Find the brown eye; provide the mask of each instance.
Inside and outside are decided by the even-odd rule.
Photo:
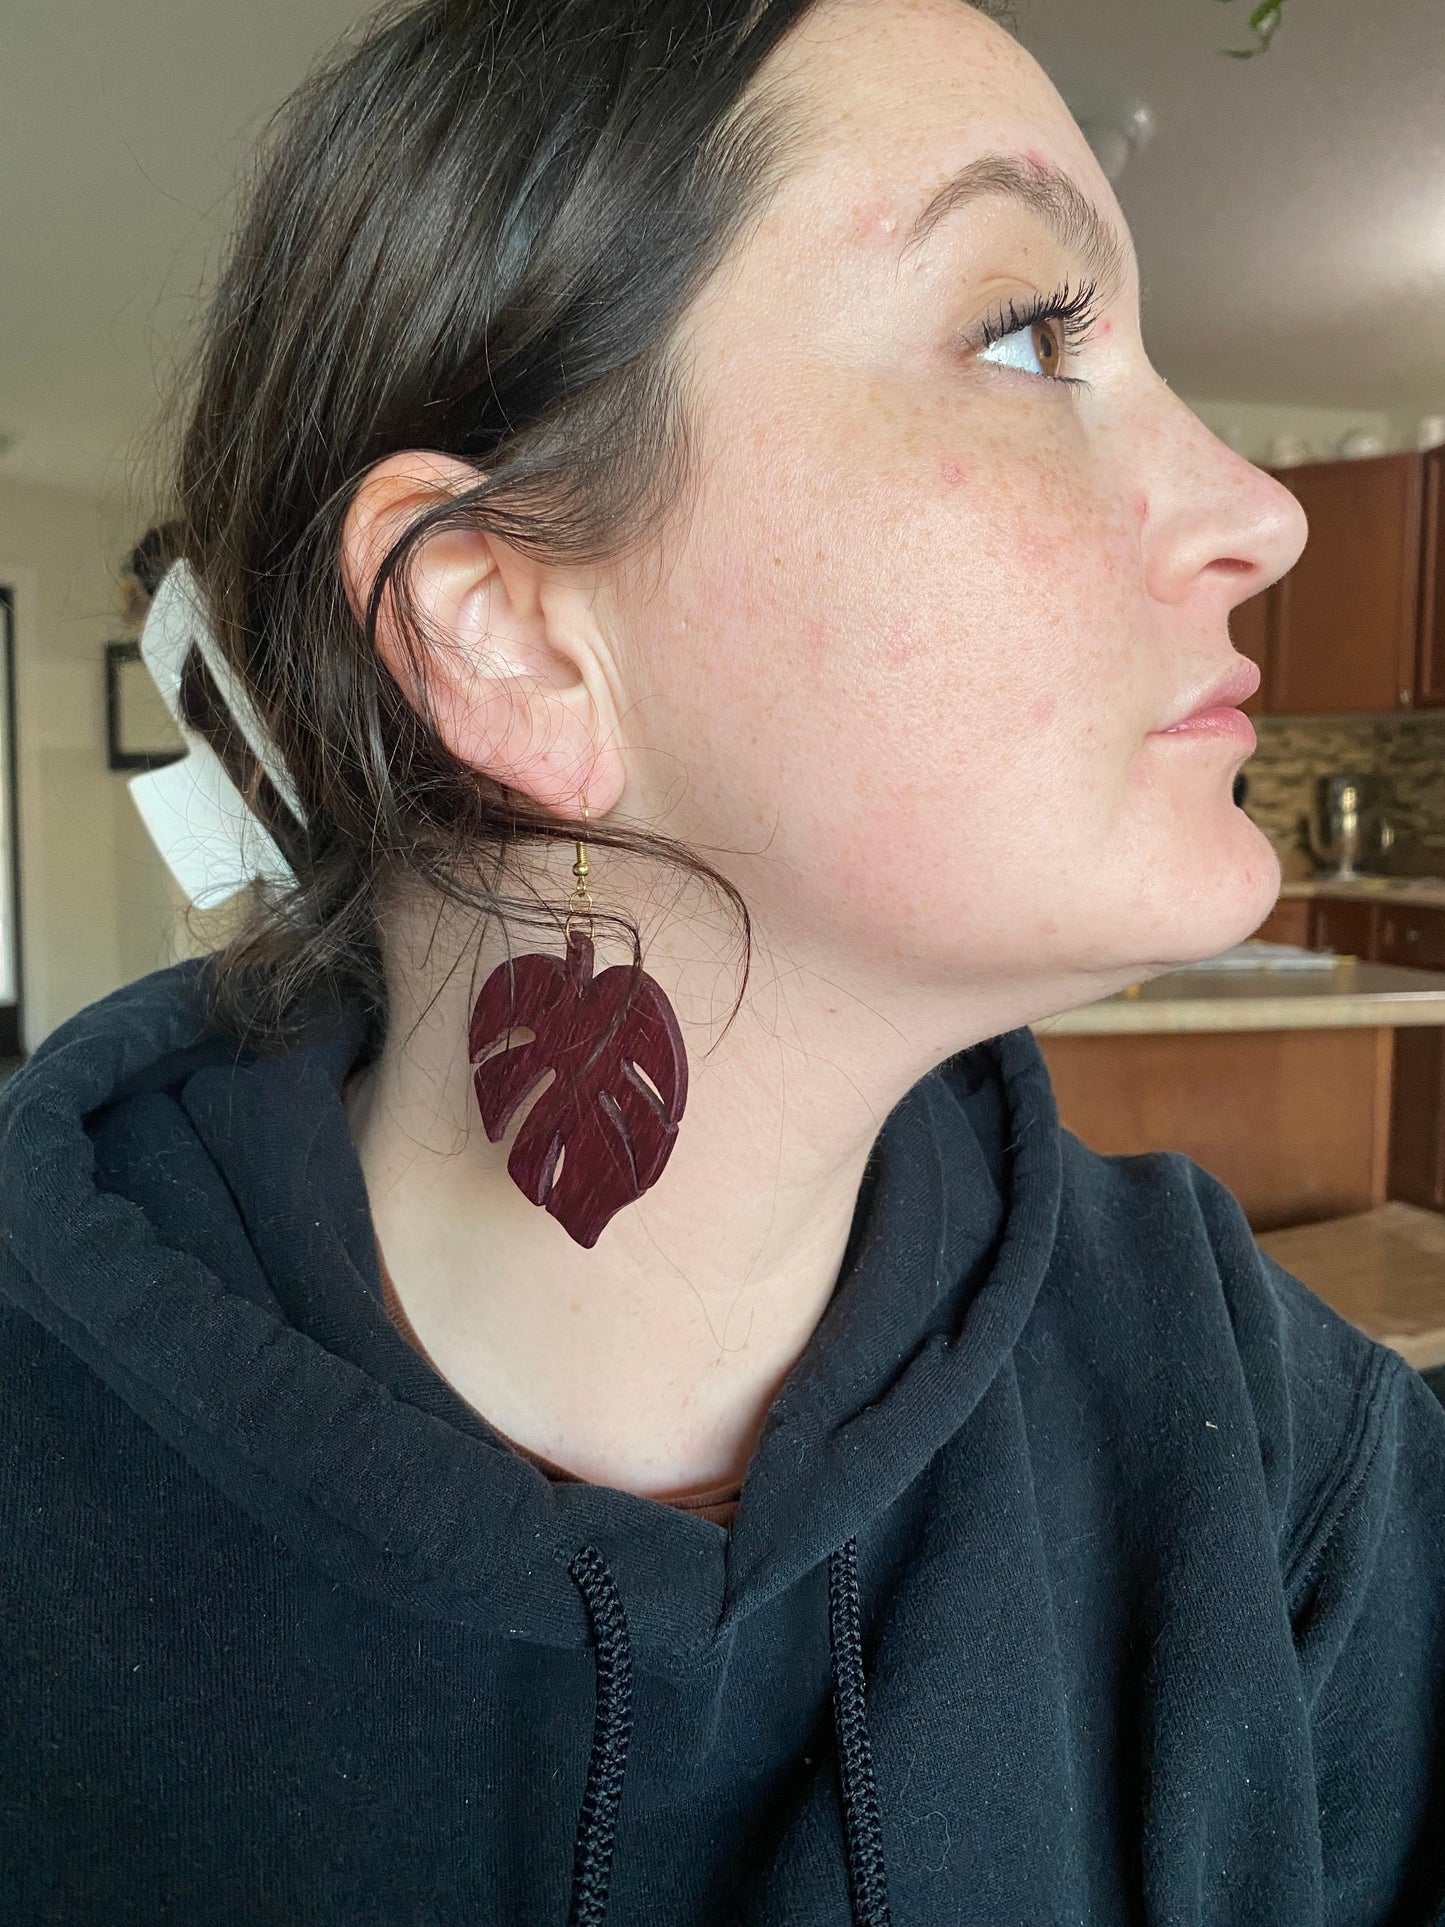
[[[1048,375],[1056,375],[1062,359],[1062,352],[1056,324],[1050,319],[1035,321],[1032,327],[1033,349],[1042,372]]]
[[[1071,297],[1067,283],[1051,296],[1034,296],[1021,314],[1015,301],[985,322],[968,346],[978,359],[1044,379],[1048,385],[1088,388],[1088,381],[1061,373],[1064,361],[1090,337],[1098,312],[1092,281]]]

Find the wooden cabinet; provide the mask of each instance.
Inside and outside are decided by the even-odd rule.
[[[1334,899],[1321,897],[1307,901],[1310,909],[1308,947],[1319,950],[1330,950],[1343,955],[1351,955],[1366,961],[1376,961],[1376,919],[1379,906],[1373,902],[1340,898]]]
[[[1261,713],[1298,714],[1395,712],[1445,704],[1445,453],[1445,449],[1315,463],[1270,472],[1299,498],[1309,520],[1309,539],[1295,567],[1270,589],[1232,611],[1230,626],[1236,649],[1262,664],[1262,691],[1245,707]]]
[[[1396,1033],[1391,1129],[1390,1196],[1445,1212],[1445,1029],[1431,1028]],[[1376,947],[1380,961],[1426,969],[1445,969],[1445,909],[1429,906],[1380,906]]]
[[[1388,1197],[1445,1212],[1445,1028],[1400,1029],[1395,1033],[1388,1182]]]
[[[1039,1036],[1062,1122],[1094,1150],[1109,1156],[1172,1148],[1194,1158],[1233,1191],[1255,1231],[1363,1212],[1386,1202],[1391,1115],[1391,1029],[1367,1027],[1323,1026],[1269,1030],[1206,1030]]]
[[[1254,934],[1257,938],[1265,941],[1286,943],[1304,947],[1316,947],[1311,942],[1312,902],[1306,898],[1280,898],[1274,909]]]
[[[1414,703],[1422,528],[1422,459],[1416,454],[1308,464],[1278,472],[1277,478],[1298,497],[1309,519],[1309,540],[1297,565],[1273,587],[1274,604],[1269,643],[1269,708],[1277,713],[1320,713],[1394,710]]]
[[[1402,905],[1377,899],[1319,896],[1311,898],[1281,898],[1254,934],[1263,940],[1294,943],[1381,963],[1445,972],[1445,905]]]
[[[1401,1027],[1394,1032],[1387,1196],[1438,1211],[1445,1211],[1445,1027]],[[1431,970],[1445,970],[1445,908],[1339,898],[1282,899],[1277,910],[1300,900],[1309,906],[1309,946],[1351,953],[1365,960]]]
[[[1391,1199],[1441,1213],[1441,1237],[1445,1240],[1445,1023],[1357,1028],[1323,1022],[1305,1027],[1231,1032],[1227,1027],[1154,1031],[1146,1024],[1120,1033],[1042,1030],[1039,1038],[1064,1124],[1100,1153],[1125,1155],[1164,1147],[1185,1151],[1229,1185],[1256,1231],[1371,1212]],[[1281,897],[1255,935],[1269,941],[1297,943],[1371,961],[1445,972],[1445,906],[1400,904],[1385,897]],[[1318,973],[1350,984],[1350,971]]]
[[[1371,906],[1378,911],[1375,957],[1380,962],[1430,970],[1445,970],[1445,909],[1427,906],[1379,906]]]
[[[1420,612],[1420,650],[1417,701],[1423,706],[1445,706],[1445,447],[1429,451],[1424,458],[1424,485]]]

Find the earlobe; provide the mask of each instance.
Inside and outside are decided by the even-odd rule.
[[[414,551],[407,571],[416,625],[401,621],[391,592],[378,611],[376,649],[412,707],[428,717],[452,753],[462,761],[561,815],[575,815],[583,792],[594,817],[614,807],[626,784],[622,757],[610,744],[616,730],[605,678],[589,654],[549,631],[569,592],[548,593],[546,566],[478,528],[444,528]],[[389,457],[369,471],[357,491],[343,526],[340,558],[346,592],[358,620],[363,622],[377,572],[393,544],[430,509],[475,487],[479,474],[465,462],[437,452],[413,450]]]

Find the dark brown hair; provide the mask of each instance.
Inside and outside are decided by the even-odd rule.
[[[279,749],[308,821],[297,825],[214,700],[195,651],[186,685],[195,724],[211,738],[297,872],[294,891],[257,890],[242,928],[206,967],[213,1021],[259,1045],[282,1041],[314,991],[363,996],[383,1019],[386,1001],[374,920],[378,878],[399,868],[489,919],[560,929],[560,906],[502,893],[509,851],[524,840],[570,840],[582,830],[458,760],[386,670],[374,646],[378,608],[389,592],[423,692],[427,646],[408,596],[408,564],[429,535],[460,524],[489,531],[538,557],[580,565],[625,555],[686,504],[693,474],[685,372],[671,351],[678,321],[814,131],[800,100],[758,80],[762,63],[816,0],[429,0],[382,10],[289,100],[267,142],[195,356],[175,493],[183,549],[203,583],[218,638]],[[412,447],[444,451],[476,466],[478,485],[420,518],[383,560],[364,622],[352,612],[338,565],[343,521],[362,477],[381,458]],[[658,833],[591,822],[587,841],[680,866],[733,905],[750,955],[748,909],[734,885],[694,850]],[[973,0],[994,18],[1007,17],[998,0]],[[599,912],[628,933],[639,962],[636,926]]]

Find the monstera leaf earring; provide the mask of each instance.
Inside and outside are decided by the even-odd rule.
[[[592,906],[585,841],[577,840],[573,890],[564,924],[565,960],[535,953],[504,961],[489,975],[472,1010],[468,1042],[476,1095],[488,1138],[498,1142],[524,1099],[551,1069],[557,1076],[527,1115],[508,1158],[508,1173],[531,1203],[545,1207],[577,1243],[590,1249],[618,1210],[637,1199],[658,1180],[672,1151],[687,1095],[687,1059],[676,1015],[654,978],[618,964],[593,977]],[[589,818],[582,796],[584,829]]]

